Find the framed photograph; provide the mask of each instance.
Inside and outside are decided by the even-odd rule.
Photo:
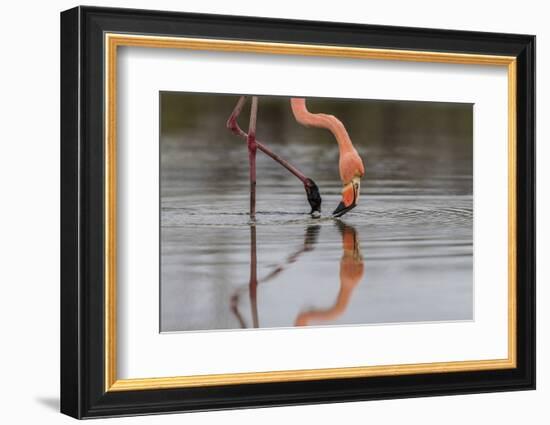
[[[61,412],[79,418],[531,389],[535,388],[535,133],[535,36],[119,9],[79,7],[61,13],[61,255]]]

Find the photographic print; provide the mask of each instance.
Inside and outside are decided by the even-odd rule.
[[[61,340],[60,411],[75,418],[103,417],[508,391],[535,389],[535,37],[531,35],[385,26],[81,6],[61,13]]]
[[[174,332],[407,323],[473,320],[473,104],[453,103],[169,92],[160,92],[160,332]]]

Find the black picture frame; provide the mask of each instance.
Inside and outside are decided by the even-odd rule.
[[[535,36],[528,35],[442,30],[181,13],[157,11],[84,7],[77,7],[61,13],[61,413],[80,418],[320,403],[535,389]],[[517,60],[517,367],[512,369],[355,378],[131,391],[105,392],[104,296],[104,144],[104,32],[131,33],[287,43],[296,43],[408,50],[514,56]]]

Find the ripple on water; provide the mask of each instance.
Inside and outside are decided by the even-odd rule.
[[[354,225],[367,226],[408,226],[417,225],[446,226],[471,226],[473,215],[472,197],[463,197],[462,198],[446,199],[433,198],[421,200],[389,200],[379,199],[375,200],[363,199],[363,203],[346,215],[344,219]],[[204,205],[194,205],[190,207],[162,207],[161,211],[162,219],[162,227],[205,226],[247,226],[251,224],[248,212],[243,210],[242,203],[226,203],[223,209]],[[320,218],[313,218],[307,211],[307,207],[301,210],[278,207],[275,202],[270,208],[256,211],[256,225],[306,225],[315,224],[322,225],[334,221],[329,212],[323,212]]]
[[[248,212],[232,211],[206,211],[201,209],[189,208],[162,208],[162,227],[184,227],[207,226],[247,226],[254,224],[258,226],[271,225],[300,225],[304,226],[313,225],[320,225],[328,223],[332,223],[335,219],[328,215],[315,218],[306,212],[302,211],[256,211],[256,220],[252,223]]]

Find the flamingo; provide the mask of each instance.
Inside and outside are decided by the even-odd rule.
[[[306,127],[315,127],[329,130],[335,138],[339,148],[339,172],[343,187],[342,192],[342,200],[332,213],[333,217],[340,217],[355,207],[359,199],[360,191],[360,181],[364,174],[364,166],[361,158],[352,143],[348,133],[342,122],[336,116],[320,113],[311,113],[307,108],[305,98],[291,98],[290,101],[293,114],[297,122]],[[256,153],[258,149],[280,164],[295,176],[303,183],[311,210],[310,214],[315,217],[320,217],[322,201],[318,187],[312,179],[306,176],[286,160],[276,154],[256,139],[256,130],[258,103],[258,96],[252,96],[252,100],[248,133],[244,132],[238,125],[237,120],[246,101],[246,96],[241,96],[236,105],[226,124],[227,128],[235,134],[246,139],[249,153],[250,205],[250,218],[255,221],[256,173]]]

